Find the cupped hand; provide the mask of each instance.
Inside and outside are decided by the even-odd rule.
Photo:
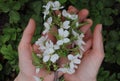
[[[90,28],[92,25],[92,20],[88,19],[86,19],[87,15],[88,15],[88,11],[84,9],[85,10],[81,10],[78,14],[80,18],[80,22],[85,21],[89,22],[90,23],[86,25],[79,29],[85,34],[84,40],[86,43],[86,45],[84,47],[85,51],[83,55],[83,57],[81,61],[81,64],[78,65],[78,68],[74,74],[64,74],[65,81],[96,81],[97,74],[99,69],[104,57],[104,53],[103,44],[101,30],[102,32],[102,25],[100,24],[96,25],[95,30],[94,28],[93,36],[90,29]],[[72,6],[70,11],[69,9],[69,12],[73,12],[78,11],[73,7]]]
[[[32,47],[33,47],[31,43],[32,38],[35,31],[35,21],[32,19],[30,19],[28,24],[24,31],[23,35],[18,47],[19,59],[19,65],[20,71],[17,77],[16,77],[15,81],[35,81],[34,77],[36,76],[39,77],[43,77],[44,79],[44,81],[53,81],[54,77],[54,73],[53,72],[49,73],[44,69],[41,69],[39,73],[37,75],[36,73],[36,69],[34,65],[32,63],[32,49],[33,51]],[[49,37],[51,37],[50,35]]]

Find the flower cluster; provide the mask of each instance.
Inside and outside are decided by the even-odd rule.
[[[41,36],[35,43],[35,44],[40,47],[38,48],[41,52],[40,54],[36,54],[37,58],[37,61],[40,61],[35,64],[36,68],[36,73],[39,73],[41,66],[42,66],[48,70],[49,71],[62,71],[64,73],[73,74],[78,67],[78,64],[80,64],[83,53],[84,50],[83,45],[86,45],[85,44],[84,40],[83,42],[84,34],[79,30],[80,26],[84,25],[86,23],[80,23],[79,20],[78,15],[74,13],[71,14],[66,11],[68,10],[63,9],[64,7],[58,2],[60,1],[53,1],[55,2],[50,1],[45,5],[43,6],[44,10],[43,15],[44,13],[44,28],[45,28],[43,32],[41,33],[45,36]],[[58,60],[64,57],[65,57],[69,60],[68,61],[67,63],[62,65],[62,67],[59,67]],[[54,37],[55,41],[54,43],[53,40],[49,39],[49,34],[47,33],[49,33]],[[60,14],[56,14],[55,11],[58,10],[62,12]],[[56,28],[58,30],[52,30]]]

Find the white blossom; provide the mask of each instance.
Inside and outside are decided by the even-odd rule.
[[[53,63],[57,61],[56,60],[60,59],[59,58],[58,54],[54,54],[55,50],[54,48],[58,49],[57,45],[56,48],[51,40],[47,41],[45,44],[46,48],[43,54],[43,62],[47,62],[49,60],[53,62]]]
[[[43,58],[43,62],[47,62],[50,58],[50,54],[46,55],[44,55]]]
[[[84,44],[85,46],[85,42],[83,41],[84,35],[82,32],[78,37],[78,40],[74,42],[79,46],[79,48],[83,51],[85,51],[83,47]]]
[[[55,54],[51,56],[50,60],[54,63],[59,59],[59,58],[58,54]]]
[[[43,34],[49,33],[47,32],[51,29],[50,28],[52,21],[52,17],[50,17],[46,20],[48,21],[44,23],[45,30],[43,32]]]
[[[69,68],[59,68],[58,71],[60,71],[64,73],[72,74],[75,73],[75,69]]]
[[[53,2],[52,6],[52,10],[58,10],[63,8],[63,5],[62,7],[59,1],[54,1],[56,2]]]
[[[65,10],[63,10],[62,13],[63,16],[70,19],[74,20],[78,19],[78,15],[74,14],[71,14],[69,13]]]
[[[61,38],[63,38],[68,37],[69,33],[68,31],[63,29],[64,28],[60,28],[59,30],[58,28],[58,33]]]
[[[43,13],[44,15],[44,20],[49,13],[49,10],[53,3],[50,1],[45,5],[43,6],[45,9]]]
[[[57,43],[55,46],[54,44],[54,49],[56,50],[60,49],[60,47]]]
[[[44,15],[44,20],[49,13],[49,10],[45,10],[43,13]]]
[[[38,39],[39,40],[34,43],[40,47],[38,49],[42,51],[44,51],[46,47],[45,48],[44,42],[47,40],[47,36],[42,36]]]
[[[73,68],[77,68],[77,65],[75,64],[80,64],[81,61],[80,58],[81,57],[80,54],[78,54],[74,56],[71,54],[68,55],[68,59],[70,62],[70,68],[75,69]]]
[[[83,39],[84,38],[84,34],[82,32],[80,35],[76,32],[73,30],[72,29],[72,33],[76,38],[77,36],[77,40],[75,41],[76,45],[78,45],[81,50],[81,51],[85,51],[83,47],[84,44],[85,46],[85,43]]]
[[[76,22],[76,27],[80,26],[79,25],[79,22]]]
[[[43,57],[43,62],[47,62],[49,60],[54,63],[59,59],[59,58],[58,54],[49,54],[44,56]]]
[[[62,46],[64,42],[62,41],[64,40],[58,40],[56,44],[60,46],[61,44]]]
[[[36,74],[38,74],[40,72],[40,68],[36,68]]]
[[[36,80],[34,81],[42,81],[39,77],[35,76],[32,77]]]
[[[66,29],[70,28],[70,21],[67,21],[67,20],[63,22],[62,26],[65,30]]]
[[[71,39],[67,38],[69,36],[69,32],[68,31],[63,29],[64,28],[60,28],[59,30],[58,28],[58,33],[60,37],[60,38],[57,42],[56,44],[60,46],[61,45],[63,45],[63,43],[67,43],[71,41],[69,40]]]

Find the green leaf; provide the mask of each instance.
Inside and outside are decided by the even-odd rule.
[[[20,14],[16,11],[10,11],[9,15],[10,17],[9,22],[12,23],[17,23],[20,19]]]
[[[78,0],[69,0],[71,3],[75,5],[76,4]]]
[[[7,27],[3,29],[4,34],[10,34],[15,32],[17,30],[15,28]]]
[[[100,1],[96,4],[97,9],[102,10],[104,7],[103,3]]]
[[[5,13],[6,13],[10,11],[9,5],[7,4],[6,6],[6,4],[2,2],[1,4],[0,2],[0,13],[1,11]]]
[[[16,3],[15,1],[12,9],[15,10],[19,10],[21,6],[20,2],[18,1],[16,1]]]
[[[36,67],[37,66],[40,64],[40,58],[34,53],[32,53],[33,63]]]
[[[42,7],[42,2],[40,1],[34,1],[31,5],[31,7],[35,12],[38,16],[39,15]]]
[[[1,37],[2,43],[6,43],[10,38],[10,35],[8,34],[6,34]]]
[[[66,0],[59,0],[60,3],[63,4],[68,1]]]
[[[112,25],[114,21],[113,20],[111,16],[107,17],[104,19],[104,24],[107,25]]]
[[[17,34],[15,33],[11,35],[11,40],[16,40],[16,38]]]

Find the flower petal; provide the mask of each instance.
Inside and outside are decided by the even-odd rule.
[[[38,74],[40,72],[40,68],[36,68],[36,74]]]
[[[64,37],[68,37],[69,33],[66,29],[64,32]]]
[[[65,38],[63,39],[64,43],[66,43],[70,42],[70,39],[69,38]]]
[[[54,63],[59,59],[59,58],[58,54],[55,54],[51,56],[50,60]]]
[[[57,45],[60,45],[58,46],[63,45],[63,40],[58,40],[57,43]]]
[[[71,54],[68,55],[68,60],[73,60],[74,58],[75,57]]]
[[[34,81],[43,81],[41,79],[36,76],[34,76],[32,77],[36,80]]]
[[[43,62],[47,62],[50,58],[50,55],[45,55],[43,58]]]

